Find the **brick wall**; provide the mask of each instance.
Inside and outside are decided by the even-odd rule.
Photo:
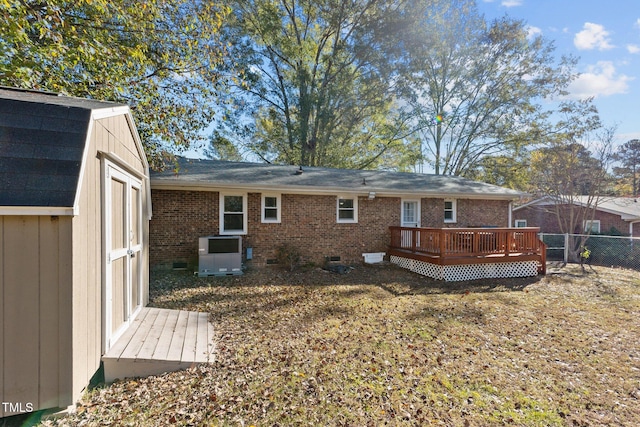
[[[561,233],[556,214],[553,206],[530,206],[515,211],[513,215],[514,220],[521,219],[527,220],[527,226],[536,227],[540,227],[541,231],[545,233]],[[614,227],[620,234],[628,235],[629,231],[629,223],[621,219],[620,215],[613,214],[607,212],[597,211],[593,219],[600,221],[601,234],[609,234]],[[580,221],[573,233],[582,234],[584,231],[582,222]],[[569,208],[567,207],[561,211],[561,215],[568,218],[569,212]],[[640,238],[640,225],[634,228],[634,234]],[[590,217],[590,213],[586,216]]]
[[[401,199],[392,197],[377,197],[371,200],[366,197],[358,197],[358,223],[336,223],[336,196],[281,194],[281,223],[261,223],[261,193],[249,193],[247,197],[248,203],[248,233],[243,238],[243,246],[253,248],[253,265],[263,265],[276,256],[276,248],[286,243],[296,248],[307,262],[322,264],[326,257],[339,257],[342,263],[360,262],[364,252],[385,252],[390,238],[388,226],[400,224]],[[152,190],[153,217],[150,223],[150,263],[152,267],[165,266],[171,267],[173,262],[187,262],[194,268],[197,264],[197,237],[219,234],[219,193],[203,191]],[[444,224],[444,199],[421,199],[422,226],[431,227],[484,225],[507,226],[508,218],[508,201],[457,200],[457,224]]]

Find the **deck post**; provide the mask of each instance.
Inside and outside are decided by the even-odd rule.
[[[411,230],[412,236],[412,251],[415,252],[417,251],[417,241],[418,241],[417,237],[417,233],[419,230],[419,228],[416,228]]]

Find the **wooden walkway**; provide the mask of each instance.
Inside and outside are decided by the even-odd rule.
[[[209,321],[207,313],[194,312],[144,307],[126,331],[115,343],[103,357],[105,381],[111,382],[118,378],[150,376],[188,368],[198,364],[212,362],[214,346],[213,337],[213,326]]]

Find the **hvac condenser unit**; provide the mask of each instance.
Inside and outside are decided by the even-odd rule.
[[[201,277],[215,275],[213,276],[242,275],[242,241],[241,236],[208,236],[199,238],[199,263],[198,276]]]

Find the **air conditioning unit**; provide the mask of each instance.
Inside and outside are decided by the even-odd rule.
[[[242,241],[241,236],[207,236],[199,238],[199,262],[198,277],[215,276],[242,275]]]

